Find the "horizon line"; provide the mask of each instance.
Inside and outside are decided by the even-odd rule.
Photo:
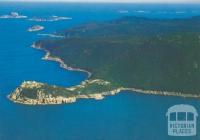
[[[69,0],[71,1],[57,0],[43,0],[45,1],[33,0],[28,1],[26,0],[0,0],[0,2],[14,2],[29,3],[31,2],[36,3],[83,3],[81,4],[86,3],[100,3],[98,4],[105,3],[112,3],[110,4],[117,3],[115,4],[119,3],[124,4],[122,3],[126,4],[130,3],[131,4],[200,4],[200,0],[199,2],[154,2],[156,1],[148,2],[139,2],[123,1],[114,1],[116,2],[108,1],[109,2],[103,1],[95,1],[97,2],[93,1],[73,1]]]

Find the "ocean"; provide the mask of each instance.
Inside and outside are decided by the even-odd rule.
[[[90,3],[86,4],[76,3],[26,3],[0,2],[0,15],[4,15],[14,11],[18,12],[29,17],[43,17],[55,15],[69,17],[73,19],[51,22],[40,22],[30,21],[26,19],[0,19],[0,140],[200,140],[200,120],[197,121],[197,135],[190,137],[178,137],[168,136],[167,131],[167,120],[166,113],[168,108],[177,104],[189,104],[194,106],[200,114],[200,100],[194,99],[188,99],[177,97],[146,95],[134,92],[123,92],[115,96],[111,96],[107,97],[103,100],[98,101],[94,100],[79,100],[75,103],[71,104],[40,106],[29,106],[13,103],[5,97],[25,80],[33,80],[46,83],[53,85],[63,86],[67,87],[76,85],[87,78],[87,74],[82,72],[68,71],[60,68],[58,63],[49,61],[45,61],[40,59],[46,54],[42,51],[30,47],[34,42],[47,37],[37,35],[38,33],[45,34],[49,34],[82,24],[90,22],[100,22],[115,19],[123,16],[132,15],[140,17],[156,18],[161,19],[186,18],[200,15],[200,5],[181,5],[159,4],[106,4]],[[44,31],[34,32],[27,32],[28,27],[39,24],[45,27]]]

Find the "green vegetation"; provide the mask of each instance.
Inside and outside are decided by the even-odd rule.
[[[49,95],[52,97],[58,97],[56,96],[67,97],[74,97],[78,95],[88,95],[97,94],[114,90],[116,88],[109,83],[101,80],[94,80],[92,81],[85,81],[79,85],[68,88],[61,87],[55,86],[50,86],[46,84],[32,81],[23,82],[19,89],[20,90],[19,95],[20,99],[21,98],[38,99],[40,95],[41,96],[45,96],[41,98],[49,97]],[[36,86],[33,86],[34,85]]]
[[[62,31],[66,38],[61,40],[45,40],[39,41],[35,44],[48,51],[52,54],[50,55],[60,58],[71,67],[84,69],[91,72],[92,74],[91,80],[96,79],[100,79],[111,82],[115,86],[130,88],[134,87],[149,90],[160,90],[171,91],[195,94],[199,94],[200,88],[200,17],[195,17],[188,19],[181,19],[165,20],[151,19],[132,17],[124,17],[120,19],[108,22],[88,24]]]

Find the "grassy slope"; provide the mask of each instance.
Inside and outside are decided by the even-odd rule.
[[[102,23],[95,23],[84,25],[67,30],[64,32],[67,38],[62,40],[50,40],[38,41],[37,43],[42,45],[42,47],[50,51],[53,56],[57,56],[63,59],[65,63],[69,64],[70,66],[88,70],[93,73],[92,79],[98,78],[112,82],[112,84],[127,87],[134,87],[138,88],[158,90],[177,91],[193,93],[198,93],[200,90],[200,19],[199,17],[181,20],[161,20],[130,17],[125,17],[118,20]]]

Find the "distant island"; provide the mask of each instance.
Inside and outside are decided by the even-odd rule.
[[[19,13],[15,12],[11,12],[10,15],[4,15],[0,16],[0,18],[6,19],[13,18],[19,19],[22,18],[27,18],[27,16],[21,15]]]
[[[44,27],[39,25],[35,25],[29,28],[28,29],[29,32],[34,32],[39,31],[44,29]]]
[[[200,17],[196,17],[185,19],[175,19],[167,20],[142,18],[138,17],[127,16],[122,18],[110,21],[98,23],[90,23],[65,30],[60,33],[66,38],[58,39],[49,39],[37,41],[32,47],[43,50],[47,52],[45,59],[59,62],[63,68],[71,70],[83,71],[88,73],[88,79],[80,84],[74,87],[67,88],[50,85],[34,81],[26,81],[8,96],[10,100],[18,103],[34,105],[39,104],[57,104],[74,102],[80,98],[88,98],[101,99],[107,95],[113,95],[121,91],[128,90],[135,91],[140,93],[165,95],[185,97],[200,98],[200,25]]]
[[[27,20],[33,21],[40,22],[50,22],[64,20],[68,20],[73,18],[69,17],[61,17],[53,15],[54,16],[50,16],[46,18],[44,18],[34,17]]]

